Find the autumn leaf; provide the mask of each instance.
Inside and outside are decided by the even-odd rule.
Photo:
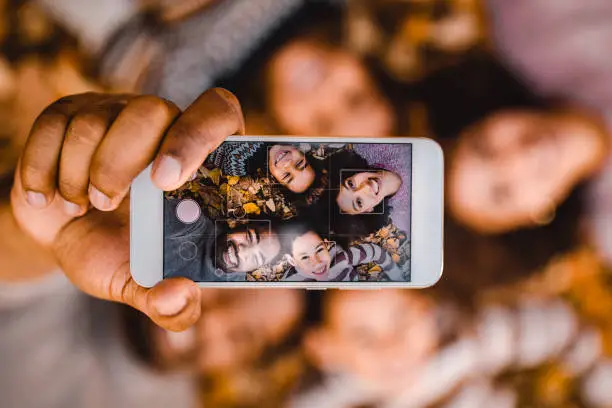
[[[222,195],[225,196],[228,194],[228,184],[226,183],[224,183],[220,186],[219,190]]]
[[[380,265],[374,265],[373,267],[369,268],[368,272],[371,274],[375,273],[379,273],[382,272],[382,267],[381,269]]]
[[[252,214],[259,215],[261,212],[260,208],[254,203],[247,203],[243,205],[243,208],[247,214]]]
[[[228,176],[228,182],[227,180],[228,185],[232,186],[236,185],[240,180],[240,177],[238,176]]]

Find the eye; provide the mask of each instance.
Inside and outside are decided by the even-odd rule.
[[[361,198],[357,198],[355,202],[358,209],[362,209],[363,207],[363,200]]]
[[[305,169],[306,165],[307,165],[305,160],[303,158],[296,163],[296,169],[300,171]]]
[[[352,190],[356,189],[355,188],[355,184],[352,179],[353,178],[347,178],[345,182],[346,187]]]
[[[324,251],[324,247],[322,245],[318,247],[316,253],[320,253]]]
[[[289,173],[284,173],[281,179],[284,181],[287,181],[289,179],[290,175]]]
[[[307,256],[303,256],[299,259],[301,259],[301,261],[305,261],[309,259],[309,257]]]

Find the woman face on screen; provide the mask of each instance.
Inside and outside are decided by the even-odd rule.
[[[287,145],[273,145],[268,152],[268,167],[271,175],[281,184],[294,193],[302,193],[308,189],[313,183],[315,178],[315,171],[308,161],[304,153],[295,146]]]
[[[402,183],[401,177],[397,174],[393,172],[385,170],[369,170],[351,174],[341,175],[342,183],[336,199],[336,201],[341,211],[348,214],[356,214],[371,213],[382,202],[384,198],[394,195],[399,189]]]
[[[503,111],[490,116],[461,134],[449,168],[449,207],[456,217],[465,223],[482,232],[500,233],[517,228],[546,223],[552,220],[555,208],[566,198],[577,184],[596,170],[602,162],[606,152],[604,131],[600,123],[588,116],[571,111],[547,112],[522,110],[518,111]]]

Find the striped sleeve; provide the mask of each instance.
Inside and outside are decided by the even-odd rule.
[[[349,263],[354,266],[365,264],[372,262],[380,266],[383,271],[390,270],[394,263],[388,252],[378,245],[367,243],[359,244],[349,248],[348,255]]]

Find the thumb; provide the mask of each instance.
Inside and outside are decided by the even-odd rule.
[[[147,315],[154,322],[162,328],[172,331],[182,331],[196,323],[201,313],[201,289],[192,281],[185,278],[177,278],[164,280],[154,287],[149,289],[140,287],[133,279],[128,271],[120,274],[124,276],[114,278],[110,292],[110,300],[126,304],[139,310]]]
[[[68,278],[82,291],[92,296],[106,300],[123,303],[135,308],[147,315],[157,324],[163,328],[172,331],[181,331],[194,324],[199,318],[201,311],[201,293],[196,283],[186,278],[180,278],[164,280],[151,289],[139,286],[130,273],[129,250],[129,207],[126,203],[114,212],[108,213],[92,211],[84,217],[74,220],[63,228],[52,246],[60,266]]]

